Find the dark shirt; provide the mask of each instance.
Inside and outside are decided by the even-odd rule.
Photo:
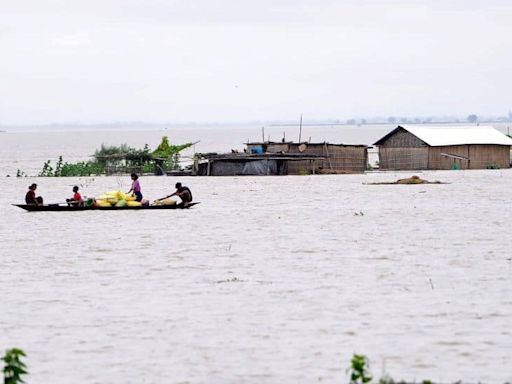
[[[36,195],[35,196],[35,191],[31,190],[30,190],[26,193],[25,200],[26,204],[37,204]]]
[[[182,201],[191,202],[192,200],[192,194],[189,188],[185,186],[180,187],[182,188],[177,189],[178,195],[182,200]]]

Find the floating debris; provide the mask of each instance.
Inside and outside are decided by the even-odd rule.
[[[397,181],[391,182],[380,182],[368,183],[364,183],[362,184],[369,185],[387,185],[408,184],[449,184],[443,182],[437,181],[433,181],[433,182],[423,179],[422,180],[419,176],[413,175],[413,176],[409,178],[399,179]]]
[[[219,284],[220,283],[239,282],[243,282],[244,281],[236,277],[232,277],[234,278],[224,280],[220,280],[216,282]]]

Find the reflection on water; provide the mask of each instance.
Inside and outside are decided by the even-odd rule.
[[[422,172],[421,178],[450,182],[444,185],[363,185],[363,183],[401,179],[405,174],[375,173],[363,175],[321,176],[192,178],[148,177],[140,179],[144,194],[151,199],[166,195],[177,180],[189,186],[200,204],[191,210],[52,213],[27,213],[9,204],[22,200],[30,180],[39,183],[39,192],[49,201],[61,201],[70,194],[69,186],[82,181],[85,195],[95,195],[118,187],[129,188],[129,178],[101,177],[90,179],[4,179],[0,187],[0,274],[0,349],[16,346],[27,350],[31,383],[161,383],[166,382],[279,383],[344,382],[351,355],[355,352],[369,355],[376,377],[384,370],[394,378],[414,380],[507,382],[511,380],[512,352],[510,324],[512,320],[512,260],[506,234],[512,212],[507,191],[512,189],[512,171],[506,170]]]

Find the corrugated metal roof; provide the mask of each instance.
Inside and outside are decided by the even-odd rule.
[[[399,126],[398,127],[377,141],[374,145],[380,145],[389,137],[397,131],[402,128],[420,139],[430,146],[446,146],[457,145],[480,144],[507,145],[512,145],[512,139],[494,128],[490,126],[461,126],[453,127]]]

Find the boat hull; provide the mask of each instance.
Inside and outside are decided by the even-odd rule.
[[[74,206],[62,205],[56,204],[40,205],[12,204],[15,206],[23,209],[30,212],[65,212],[88,211],[111,211],[130,210],[135,211],[142,210],[183,209],[187,209],[199,203],[198,201],[194,203],[190,203],[187,207],[183,207],[181,204],[171,205],[156,205],[150,206],[128,207],[129,206],[121,207],[117,207],[113,206],[109,207],[96,207]]]

